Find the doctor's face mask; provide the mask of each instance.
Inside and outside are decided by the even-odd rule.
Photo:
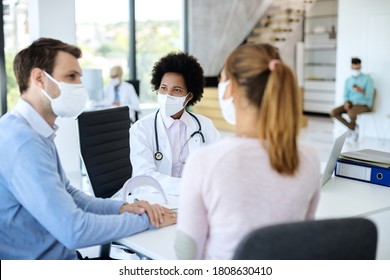
[[[169,117],[176,114],[184,108],[188,102],[186,99],[189,94],[189,93],[186,95],[182,97],[177,97],[166,94],[164,94],[158,93],[158,102],[160,109],[162,113]]]

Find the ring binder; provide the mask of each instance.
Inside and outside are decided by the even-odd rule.
[[[385,186],[390,187],[390,168],[382,167],[365,163],[339,158],[337,161],[335,171],[335,176],[337,176],[356,180]]]

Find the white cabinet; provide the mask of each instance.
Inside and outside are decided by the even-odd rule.
[[[335,105],[335,85],[336,63],[336,50],[337,12],[338,0],[317,0],[309,11],[305,15],[304,33],[303,62],[303,87],[304,97],[303,108],[305,112],[324,113],[329,113]]]

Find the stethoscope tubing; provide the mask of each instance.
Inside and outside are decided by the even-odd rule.
[[[159,161],[163,159],[163,155],[161,151],[160,153],[158,138],[157,125],[157,117],[160,110],[157,110],[155,114],[154,121],[154,130],[155,134],[156,148],[157,150],[155,154],[154,155],[155,160],[157,160]],[[193,114],[187,111],[187,113],[191,115],[196,121],[198,125],[198,130],[192,133],[187,141],[193,137],[197,134],[199,134],[200,135],[202,139],[202,143],[205,143],[205,139],[203,134],[201,124],[197,117]]]

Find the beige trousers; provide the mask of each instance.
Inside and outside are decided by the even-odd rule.
[[[365,105],[353,105],[349,110],[345,110],[344,105],[341,106],[336,108],[331,111],[330,116],[335,118],[338,120],[350,129],[354,130],[356,126],[356,123],[357,115],[369,111],[369,108]],[[349,118],[350,118],[350,122],[349,122],[341,115],[345,113],[348,114]]]

